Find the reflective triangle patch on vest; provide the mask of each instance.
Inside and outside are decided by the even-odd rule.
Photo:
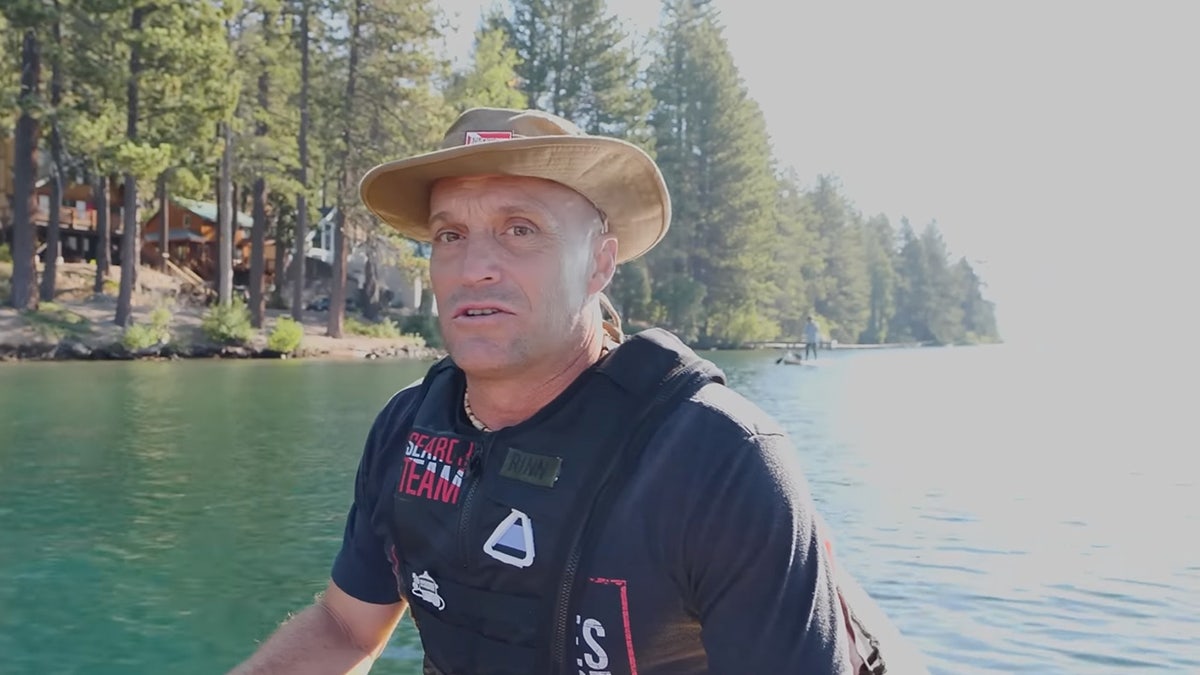
[[[493,558],[503,563],[523,568],[530,566],[534,560],[535,554],[532,521],[527,515],[513,508],[511,513],[496,527],[483,546],[483,551]]]

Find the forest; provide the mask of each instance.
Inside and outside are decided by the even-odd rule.
[[[454,65],[441,48],[450,20],[429,0],[0,0],[0,139],[10,136],[14,150],[11,218],[0,224],[13,263],[7,304],[25,310],[54,295],[53,255],[38,280],[33,184],[45,173],[55,209],[67,184],[89,184],[99,204],[123,189],[122,259],[137,257],[141,220],[171,196],[217,202],[223,243],[236,213],[252,215],[248,313],[259,327],[267,305],[303,312],[304,266],[288,263],[303,256],[304,236],[324,212],[335,213],[328,334],[340,338],[350,295],[369,321],[379,315],[381,301],[373,270],[389,264],[427,275],[426,249],[400,238],[365,211],[357,197],[358,178],[375,163],[436,148],[446,127],[462,111],[473,106],[532,107],[562,115],[590,133],[619,136],[642,147],[657,160],[671,191],[674,213],[668,237],[649,254],[620,267],[608,293],[629,327],[664,326],[695,347],[732,348],[763,341],[800,339],[806,316],[815,315],[828,338],[844,343],[968,344],[1000,340],[992,303],[967,256],[952,257],[935,221],[918,225],[859,212],[835,175],[803,178],[774,158],[764,114],[747,89],[725,39],[719,14],[708,0],[664,0],[658,25],[648,36],[633,35],[602,0],[510,0],[479,19],[469,62]],[[129,323],[134,275],[121,274],[114,322]],[[346,259],[350,250],[366,251],[368,276],[361,285],[346,282]],[[216,290],[221,304],[231,302],[230,250],[223,244]],[[274,240],[275,269],[288,271],[272,291],[263,284],[265,240]],[[103,290],[110,264],[104,251],[96,257],[96,291]],[[100,217],[101,236],[118,226]]]

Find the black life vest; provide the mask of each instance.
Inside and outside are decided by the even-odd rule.
[[[392,567],[419,631],[426,658],[426,672],[448,675],[521,675],[575,672],[568,665],[569,617],[574,614],[580,580],[576,574],[589,551],[608,509],[630,472],[622,468],[635,461],[663,418],[676,404],[710,382],[724,383],[724,374],[666,331],[652,329],[630,337],[580,377],[561,395],[527,422],[495,432],[481,433],[466,420],[462,405],[465,382],[462,373],[448,357],[433,366],[425,377],[412,420],[391,441],[406,444],[404,452],[391,453],[384,485],[392,487],[390,505],[383,494],[377,526],[390,544]]]

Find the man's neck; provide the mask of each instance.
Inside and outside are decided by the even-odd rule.
[[[561,394],[586,370],[598,361],[602,355],[605,342],[603,336],[597,333],[595,338],[590,340],[579,350],[570,355],[557,367],[532,376],[518,379],[474,379],[467,375],[468,386],[467,401],[468,411],[490,431],[518,424],[531,417]]]

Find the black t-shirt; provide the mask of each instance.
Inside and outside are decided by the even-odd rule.
[[[583,562],[584,595],[567,640],[580,675],[662,675],[678,673],[824,675],[850,673],[849,648],[829,557],[796,452],[788,437],[769,416],[731,389],[715,384],[706,386],[671,414],[650,441],[597,541],[595,556]],[[412,386],[395,395],[375,421],[367,440],[344,533],[344,543],[332,567],[332,580],[347,593],[368,603],[393,603],[400,599],[392,563],[369,519],[378,496],[389,492],[381,485],[383,458],[405,450],[401,441],[390,445],[381,441],[400,416],[413,415],[418,387]]]

